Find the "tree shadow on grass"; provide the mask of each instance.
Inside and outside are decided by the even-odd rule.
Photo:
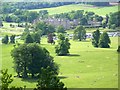
[[[66,56],[74,57],[81,56],[78,54],[70,54]]]
[[[63,76],[58,76],[59,79],[64,79],[69,77]]]
[[[39,78],[22,78],[22,81],[26,82],[33,83],[37,82]]]
[[[22,81],[31,83],[35,83],[40,79],[38,78],[22,78]],[[65,76],[58,76],[59,79],[64,79],[68,77]]]

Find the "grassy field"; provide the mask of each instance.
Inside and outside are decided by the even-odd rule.
[[[58,7],[48,8],[40,9],[28,10],[31,11],[35,11],[39,12],[41,10],[48,10],[49,14],[50,15],[63,13],[73,11],[71,10],[76,10],[74,11],[78,10],[91,11],[92,11],[99,15],[104,16],[107,14],[109,14],[111,12],[117,12],[118,10],[118,6],[114,6],[104,7],[97,7],[90,5],[75,4],[74,4],[70,5],[67,5]]]
[[[118,54],[116,51],[118,44],[118,38],[116,37],[111,37],[111,48],[107,49],[99,48],[95,48],[92,46],[90,41],[88,40],[84,42],[79,42],[70,40],[71,46],[70,52],[71,56],[56,56],[54,49],[55,46],[47,43],[47,39],[42,37],[41,46],[47,48],[52,56],[54,57],[55,62],[59,64],[60,66],[60,71],[59,75],[61,78],[61,79],[65,84],[68,88],[117,88],[118,86]],[[2,69],[6,69],[7,68],[9,69],[9,73],[12,73],[14,77],[16,74],[13,68],[14,65],[13,60],[10,55],[11,50],[13,49],[13,45],[0,45],[0,49],[2,46]],[[22,86],[26,85],[28,87],[35,87],[36,83],[36,80],[32,79],[26,80],[24,80],[20,78],[14,78],[14,82],[11,84],[17,86]]]
[[[22,33],[24,29],[24,28],[19,27],[15,27],[15,28],[10,27],[10,24],[17,25],[17,23],[13,23],[3,22],[3,26],[4,25],[1,29],[0,27],[0,36],[11,35],[13,34],[18,35]]]

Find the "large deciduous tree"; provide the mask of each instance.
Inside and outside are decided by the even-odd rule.
[[[77,40],[81,41],[86,39],[86,32],[84,27],[82,26],[77,26],[74,31],[74,35],[73,39],[76,40]]]
[[[30,75],[31,73],[32,78],[33,77],[39,74],[40,72],[41,74],[41,68],[47,68],[49,66],[52,72],[53,71],[54,73],[58,73],[58,67],[53,60],[53,56],[52,58],[49,53],[46,49],[39,46],[38,44],[34,43],[29,43],[31,44],[27,44],[19,45],[19,46],[14,48],[11,53],[12,58],[13,57],[15,65],[15,69],[19,77],[22,76],[20,77],[27,78],[29,73]]]
[[[110,45],[109,45],[111,42],[109,37],[107,33],[108,32],[102,32],[104,33],[100,35],[99,46],[99,47],[104,48],[110,48]]]
[[[98,47],[99,45],[98,46],[100,37],[100,32],[98,28],[97,30],[93,32],[92,36],[93,36],[92,40],[92,44],[94,47]]]
[[[56,51],[57,55],[62,56],[67,55],[69,53],[70,45],[68,38],[64,38],[66,37],[62,34],[60,34],[58,38],[59,38],[58,43],[58,44],[55,48],[55,53]]]

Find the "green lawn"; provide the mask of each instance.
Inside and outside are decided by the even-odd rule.
[[[75,4],[71,4],[73,5],[68,5],[56,7],[50,8],[38,9],[28,10],[31,11],[35,11],[39,12],[41,10],[48,10],[49,14],[50,15],[63,13],[73,11],[71,10],[76,10],[74,11],[78,10],[91,11],[92,11],[99,15],[105,16],[105,15],[110,13],[111,12],[117,12],[118,10],[118,6],[112,6],[106,7],[108,6],[104,7],[96,7],[91,5],[87,5]]]
[[[59,77],[60,75],[61,79],[65,84],[68,88],[117,88],[118,86],[118,53],[116,52],[118,44],[118,38],[116,37],[112,37],[111,40],[111,48],[107,49],[99,48],[95,48],[92,46],[90,41],[88,40],[85,42],[79,42],[70,40],[71,46],[70,52],[71,56],[56,56],[54,49],[55,46],[47,43],[47,39],[42,37],[41,46],[47,48],[52,56],[54,57],[55,62],[59,64],[60,66],[60,72]],[[12,73],[13,75],[17,75],[16,74],[13,68],[14,64],[13,65],[13,60],[10,55],[11,50],[13,49],[13,45],[0,45],[0,49],[2,46],[2,69],[8,68],[9,69],[9,73]],[[32,79],[27,80],[23,80],[20,78],[14,78],[14,82],[11,84],[17,86],[22,86],[26,85],[28,87],[35,87],[36,84],[36,80]]]

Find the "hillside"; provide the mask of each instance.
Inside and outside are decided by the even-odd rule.
[[[67,5],[58,7],[50,8],[38,9],[28,10],[31,11],[35,11],[39,12],[41,10],[48,10],[49,14],[50,15],[63,13],[73,11],[71,10],[76,10],[74,11],[79,10],[92,11],[99,15],[104,16],[107,14],[109,14],[111,12],[117,12],[118,10],[118,6],[114,6],[104,7],[96,7],[92,5],[87,5],[77,4],[73,4],[71,5]]]

